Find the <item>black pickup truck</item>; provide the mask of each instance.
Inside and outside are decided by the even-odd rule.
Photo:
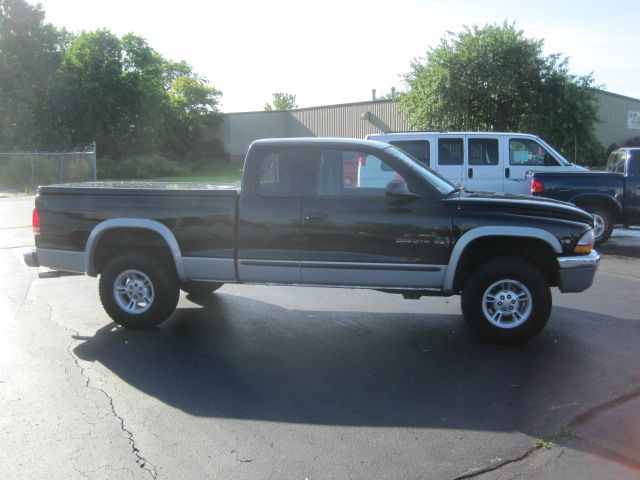
[[[531,195],[555,199],[572,203],[588,211],[593,215],[595,223],[595,245],[601,245],[609,239],[615,224],[621,224],[626,227],[640,224],[640,148],[621,148],[612,152],[608,160],[606,172],[536,172],[531,174]]]
[[[250,147],[244,165],[242,189],[201,184],[95,183],[40,187],[32,217],[37,249],[24,255],[28,265],[100,276],[99,291],[103,306],[116,323],[129,328],[149,328],[167,319],[175,309],[180,289],[195,295],[209,294],[227,282],[365,288],[402,294],[411,300],[425,295],[442,296],[461,294],[464,318],[481,333],[505,341],[524,341],[536,335],[545,325],[552,309],[550,287],[557,286],[564,292],[580,292],[591,286],[600,259],[593,247],[593,220],[586,212],[568,204],[545,199],[466,193],[394,146],[374,141],[337,139],[276,139],[255,141]],[[362,178],[361,164],[378,161],[395,174],[386,186],[373,187]]]

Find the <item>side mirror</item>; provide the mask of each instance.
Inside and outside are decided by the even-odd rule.
[[[418,198],[418,196],[410,191],[407,184],[405,180],[391,180],[387,185],[385,191],[386,195],[389,196],[410,199]]]

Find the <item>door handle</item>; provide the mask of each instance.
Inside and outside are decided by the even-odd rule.
[[[322,212],[310,212],[306,214],[305,213],[304,220],[306,223],[324,223],[328,220],[328,216],[326,213]]]
[[[510,170],[509,168],[505,168],[505,178],[510,178]]]
[[[473,168],[469,167],[468,170],[468,178],[472,179],[473,177]]]

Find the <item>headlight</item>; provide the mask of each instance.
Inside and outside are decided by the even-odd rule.
[[[591,228],[581,236],[576,245],[574,249],[574,253],[587,254],[592,251],[594,242],[594,232],[593,228]]]

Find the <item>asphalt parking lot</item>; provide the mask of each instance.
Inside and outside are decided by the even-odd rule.
[[[0,478],[67,478],[372,479],[510,479],[514,478],[613,479],[640,478],[640,231],[618,230],[601,251],[603,256],[594,287],[581,294],[554,294],[554,308],[549,325],[535,340],[520,348],[481,342],[465,328],[457,297],[408,300],[374,291],[230,285],[203,301],[182,295],[176,314],[158,329],[145,332],[126,331],[111,323],[99,304],[96,279],[81,276],[44,279],[22,263],[21,254],[32,246],[30,223],[32,196],[0,197],[0,401]]]

